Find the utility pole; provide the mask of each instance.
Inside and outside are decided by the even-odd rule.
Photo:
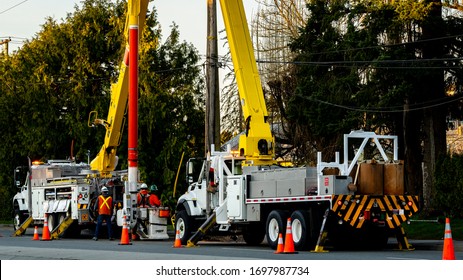
[[[206,85],[207,89],[206,98],[206,125],[205,134],[206,154],[210,149],[212,144],[214,144],[216,148],[220,147],[220,109],[219,86],[218,63],[218,51],[217,28],[217,17],[216,0],[207,0],[207,37],[206,72]]]
[[[4,45],[3,44],[5,45],[4,50],[5,58],[8,58],[8,44],[11,40],[11,38],[7,38],[9,39],[5,39],[1,41],[0,40],[0,45]]]

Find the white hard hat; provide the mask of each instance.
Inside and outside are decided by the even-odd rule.
[[[148,187],[146,183],[143,183],[140,188],[143,189],[148,189]]]
[[[104,186],[105,187],[102,187],[101,191],[104,192],[108,192],[108,188]]]

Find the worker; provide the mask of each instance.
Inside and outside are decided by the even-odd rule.
[[[155,186],[154,184],[150,186],[149,204],[152,207],[157,207],[161,206],[161,203],[158,197],[155,193],[158,190],[156,184]]]
[[[137,195],[137,206],[141,208],[147,208],[149,205],[149,198],[148,187],[146,183],[143,183],[140,188],[140,190],[138,194]]]
[[[112,203],[112,198],[109,194],[108,188],[104,185],[101,190],[102,194],[98,196],[97,201],[95,205],[96,210],[98,211],[97,224],[93,240],[97,241],[99,232],[102,226],[103,221],[106,221],[107,228],[108,232],[108,236],[109,240],[113,240],[112,235],[112,225],[111,220],[113,207]]]
[[[146,183],[142,183],[140,187],[140,191],[137,194],[137,207],[140,208],[148,208],[149,206],[149,198],[148,187]],[[137,218],[136,224],[133,230],[132,234],[133,234],[135,238],[133,238],[134,240],[138,239],[137,235],[137,231],[141,230],[144,234],[145,233],[147,232],[147,228],[145,223],[146,219],[140,218],[143,216],[142,213],[146,213],[144,217],[146,218],[147,212],[140,209],[139,214]]]

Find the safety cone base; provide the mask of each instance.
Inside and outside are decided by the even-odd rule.
[[[44,241],[51,241],[51,238],[49,237],[43,237],[39,240]]]
[[[118,243],[118,245],[132,245],[132,243],[131,242],[128,242],[124,243]]]
[[[186,247],[180,243],[176,241],[175,241],[172,247],[175,248],[179,248]]]
[[[180,248],[184,247],[181,243],[181,241],[179,240],[175,240],[175,241],[172,247],[175,248]]]

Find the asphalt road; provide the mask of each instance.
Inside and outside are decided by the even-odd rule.
[[[77,239],[65,239],[46,241],[41,241],[32,240],[33,234],[33,229],[28,229],[25,235],[18,237],[12,237],[13,229],[10,225],[0,225],[0,260],[7,260],[441,260],[443,240],[409,240],[416,250],[411,251],[398,251],[394,240],[390,239],[387,249],[379,251],[339,251],[331,250],[325,253],[301,252],[294,254],[275,254],[273,250],[264,244],[259,246],[248,246],[241,242],[236,242],[232,240],[219,242],[205,241],[199,242],[197,247],[191,248],[173,248],[174,241],[173,237],[164,241],[133,241],[131,245],[119,245],[120,240],[109,241],[101,239],[97,241],[92,241],[90,235]],[[454,241],[456,259],[463,260],[463,241]],[[41,228],[39,232],[41,237]]]

